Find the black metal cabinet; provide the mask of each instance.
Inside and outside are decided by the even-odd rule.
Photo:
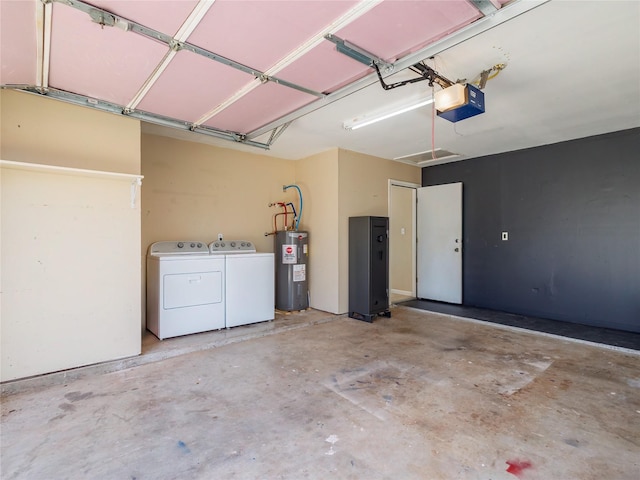
[[[363,217],[349,217],[349,317],[371,322],[376,315],[384,315],[390,318],[389,303],[389,264],[388,217],[361,216]]]

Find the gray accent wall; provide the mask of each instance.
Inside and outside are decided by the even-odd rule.
[[[561,143],[424,168],[421,185],[426,186],[462,181],[464,185],[463,216],[463,305],[472,306],[576,323],[640,332],[640,128]],[[508,232],[508,241],[501,240],[501,232]]]

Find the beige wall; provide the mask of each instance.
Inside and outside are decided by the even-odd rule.
[[[388,180],[393,179],[408,182],[417,183],[421,182],[421,171],[419,167],[414,166],[344,150],[339,150],[339,200],[338,223],[337,229],[339,238],[337,255],[339,260],[339,310],[342,314],[348,311],[348,218],[352,216],[388,216]]]
[[[281,208],[269,207],[269,203],[281,201],[293,201],[297,206],[297,193],[290,188],[285,194],[282,189],[283,185],[295,182],[294,162],[255,154],[240,152],[192,142],[145,134],[142,138],[142,172],[145,177],[142,193],[142,244],[144,251],[152,242],[185,239],[203,240],[209,243],[217,238],[218,233],[222,233],[225,239],[243,239],[253,241],[258,251],[273,252],[273,237],[263,235],[273,230],[273,216]],[[278,217],[278,226],[282,225],[282,217]]]
[[[35,169],[33,164],[39,164],[132,174],[140,173],[140,122],[27,94],[2,90],[0,94],[1,118],[0,158],[6,161],[27,163],[26,169],[4,164],[1,169],[0,296],[1,303],[0,314],[2,381],[25,377],[138,354],[141,346],[140,329],[141,286],[140,263],[140,202],[131,207],[131,177],[88,174],[69,170]]]
[[[0,97],[1,122],[0,159],[133,174],[140,174],[140,121],[68,104],[41,96],[8,90],[1,90]]]
[[[416,280],[414,255],[415,249],[414,224],[415,200],[415,189],[394,185],[390,185],[389,214],[389,240],[390,248],[389,252],[390,266],[390,290],[403,295],[413,295],[415,291]]]
[[[337,225],[338,221],[338,149],[333,149],[295,162],[296,181],[303,193],[304,206],[300,229],[309,230],[309,273],[310,307],[317,309],[339,314],[338,260],[337,256],[338,244]]]

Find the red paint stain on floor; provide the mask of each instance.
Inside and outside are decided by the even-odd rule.
[[[523,471],[532,467],[531,461],[513,460],[508,460],[506,463],[509,465],[506,471],[514,475],[519,478]]]

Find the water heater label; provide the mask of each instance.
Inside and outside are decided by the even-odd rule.
[[[295,245],[290,245],[284,244],[286,245],[282,245],[282,264],[297,264],[297,250]]]
[[[301,282],[306,280],[306,265],[304,264],[298,264],[293,266],[293,281],[296,282]]]

